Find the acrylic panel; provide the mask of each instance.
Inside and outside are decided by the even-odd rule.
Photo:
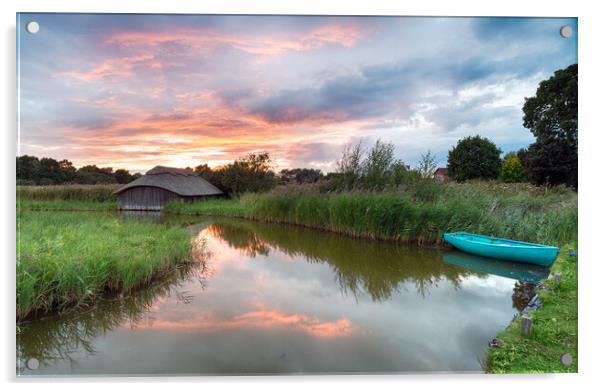
[[[21,376],[472,373],[577,372],[577,18],[555,18],[133,14],[18,13],[17,18],[18,122],[17,191],[16,372]]]

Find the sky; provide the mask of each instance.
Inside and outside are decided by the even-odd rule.
[[[530,131],[522,126],[522,108],[524,98],[535,94],[539,82],[552,76],[554,71],[577,62],[577,18],[478,18],[170,15],[94,14],[23,14],[18,15],[18,67],[19,153],[72,161],[77,168],[89,164],[144,172],[158,164],[177,167],[205,164],[216,167],[252,152],[269,151],[276,168],[304,167],[332,171],[346,144],[361,142],[368,147],[378,139],[395,144],[395,157],[414,167],[429,149],[441,166],[446,165],[447,153],[462,137],[480,135],[491,139],[506,153],[527,146],[534,140]],[[41,27],[37,34],[26,33],[25,25],[34,19]],[[571,38],[561,38],[559,28],[569,24],[574,30]]]

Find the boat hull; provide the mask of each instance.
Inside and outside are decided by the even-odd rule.
[[[444,240],[456,248],[465,252],[473,254],[492,258],[512,261],[529,263],[547,267],[551,265],[555,260],[559,251],[558,247],[515,241],[492,237],[461,232],[456,233],[448,233],[444,234]]]

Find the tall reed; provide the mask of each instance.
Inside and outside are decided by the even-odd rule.
[[[180,203],[167,205],[166,210],[174,213],[213,214],[244,217],[272,222],[297,224],[355,236],[427,244],[441,244],[443,232],[452,231],[468,231],[483,234],[551,244],[563,244],[577,239],[577,196],[575,192],[565,189],[545,190],[526,185],[494,185],[486,183],[476,183],[444,185],[426,181],[402,189],[379,192],[359,192],[321,193],[298,186],[281,187],[265,194],[246,194],[235,200],[218,200],[190,204]]]

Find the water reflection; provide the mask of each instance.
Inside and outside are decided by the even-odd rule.
[[[187,225],[194,238],[206,239],[208,256],[202,268],[186,270],[130,297],[102,302],[84,312],[73,312],[20,325],[17,340],[17,354],[20,359],[38,358],[43,365],[35,372],[20,368],[23,374],[144,374],[396,372],[401,371],[480,371],[480,360],[491,337],[513,317],[512,294],[515,281],[442,261],[444,252],[355,239],[299,227],[272,225],[232,219],[197,219],[192,226],[190,219],[168,218],[157,223]]]
[[[536,285],[531,282],[517,281],[514,286],[513,291],[512,297],[513,307],[520,312],[526,307],[535,293]]]
[[[550,272],[549,268],[544,267],[532,264],[497,260],[453,250],[444,254],[442,259],[448,264],[460,266],[466,269],[484,273],[496,275],[524,282],[529,282],[534,283],[546,278]]]
[[[73,363],[72,353],[82,350],[89,354],[97,353],[92,341],[96,338],[124,325],[132,329],[147,326],[155,320],[152,315],[153,304],[162,297],[174,296],[176,301],[185,304],[189,304],[193,296],[180,289],[186,282],[195,281],[202,290],[206,285],[206,268],[204,262],[184,264],[143,290],[136,291],[126,296],[121,295],[101,301],[86,309],[72,309],[58,316],[49,316],[38,320],[22,322],[17,325],[16,341],[18,373],[26,372],[25,361],[30,358],[37,358],[42,367],[50,365],[54,362],[64,360]]]
[[[268,256],[271,248],[293,257],[304,257],[308,262],[325,263],[331,267],[342,291],[356,295],[366,292],[376,301],[387,300],[403,283],[411,282],[422,297],[428,295],[430,289],[443,280],[449,281],[456,289],[460,288],[462,278],[472,275],[484,277],[486,273],[440,262],[441,251],[402,246],[389,243],[361,240],[333,234],[325,234],[301,227],[295,227],[239,221],[234,224],[218,220],[206,229],[209,233],[224,240],[232,247],[241,251],[246,255],[253,258],[259,255]]]

